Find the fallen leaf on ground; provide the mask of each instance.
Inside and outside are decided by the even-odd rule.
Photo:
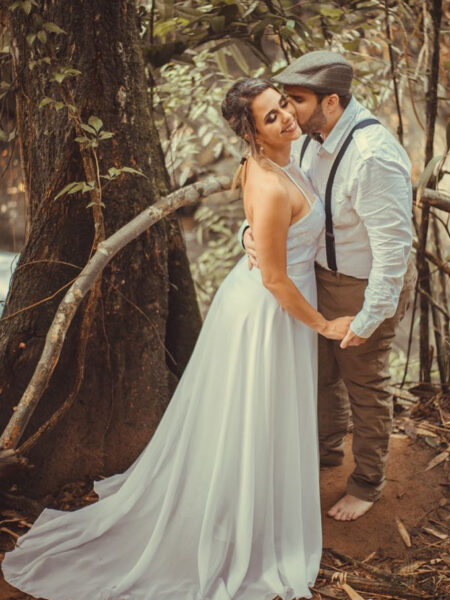
[[[424,527],[423,530],[432,535],[442,540],[444,540],[448,538],[448,535],[437,530],[431,527]]]
[[[398,574],[402,576],[412,575],[419,567],[426,563],[426,561],[424,560],[420,560],[406,565],[399,569]]]
[[[341,588],[345,591],[351,600],[364,600],[364,598],[350,586],[348,584],[344,583],[345,584],[341,584]]]
[[[430,461],[425,469],[425,471],[427,471],[433,468],[448,458],[450,449],[448,447],[446,450],[436,456]]]
[[[362,560],[363,563],[369,562],[376,556],[377,552],[378,551],[372,551],[367,557]]]
[[[411,547],[411,541],[410,536],[405,526],[401,520],[397,517],[395,517],[397,528],[401,537],[403,541],[407,547]]]

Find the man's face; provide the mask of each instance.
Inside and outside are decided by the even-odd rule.
[[[287,95],[294,106],[298,122],[304,134],[318,133],[322,131],[327,124],[327,118],[323,111],[322,104],[318,102],[318,97],[314,92],[305,88],[297,86],[285,85],[284,90]]]

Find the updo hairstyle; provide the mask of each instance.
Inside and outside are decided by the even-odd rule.
[[[246,78],[237,81],[228,91],[225,98],[222,103],[222,114],[225,119],[233,131],[250,145],[251,152],[254,156],[259,153],[256,138],[257,133],[253,114],[251,108],[251,104],[254,98],[269,88],[279,91],[270,81],[254,78]]]

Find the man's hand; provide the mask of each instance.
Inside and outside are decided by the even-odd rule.
[[[256,256],[256,249],[252,231],[249,226],[245,231],[243,237],[243,243],[248,259],[248,264],[250,271],[254,266],[258,268],[258,264]]]
[[[353,346],[358,346],[366,342],[368,338],[363,338],[358,336],[349,328],[345,336],[342,340],[340,346],[343,349]]]

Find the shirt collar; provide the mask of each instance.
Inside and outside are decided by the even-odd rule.
[[[323,143],[320,148],[331,154],[335,153],[336,148],[353,123],[358,113],[358,104],[355,98],[353,96],[334,127]]]

